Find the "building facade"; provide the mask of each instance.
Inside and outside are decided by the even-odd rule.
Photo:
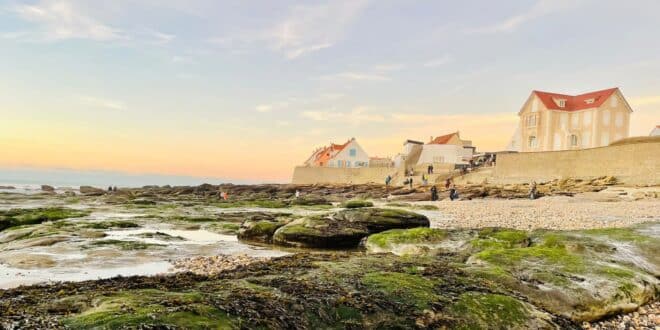
[[[431,137],[429,142],[425,144],[421,142],[413,140],[405,140],[403,151],[394,158],[394,163],[396,167],[412,167],[430,164],[467,164],[472,157],[475,151],[475,147],[473,147],[471,141],[461,139],[458,131],[450,134],[435,137]]]
[[[328,146],[316,149],[309,158],[305,161],[304,165],[310,167],[327,167],[348,168],[369,167],[369,156],[357,142],[355,138],[352,138],[343,144],[336,144],[332,143]]]
[[[520,118],[518,129],[510,144],[510,148],[517,151],[528,152],[570,150],[608,146],[611,142],[629,137],[630,113],[633,111],[618,88],[613,88],[574,96],[547,92],[533,91],[518,114]]]

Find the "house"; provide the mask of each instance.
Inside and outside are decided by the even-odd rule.
[[[472,146],[472,142],[468,140],[462,140],[458,131],[453,133],[436,137],[435,138],[431,137],[430,141],[422,147],[422,150],[417,164],[443,163],[456,164],[467,164],[472,157],[476,148]]]
[[[651,131],[650,136],[660,136],[660,125],[658,125]]]
[[[467,164],[472,157],[476,149],[469,140],[462,140],[458,131],[450,134],[430,138],[429,142],[425,144],[423,142],[412,140],[405,140],[403,151],[394,158],[394,165],[397,167],[410,167],[433,163],[437,164],[441,163],[450,164]]]
[[[523,105],[518,114],[520,119],[517,131],[509,145],[516,151],[528,152],[579,149],[607,146],[611,142],[628,137],[629,133],[630,114],[632,109],[618,88],[612,88],[573,96],[547,92],[533,91]]]
[[[305,161],[304,165],[310,167],[333,167],[344,168],[367,167],[369,166],[369,157],[367,154],[357,142],[355,138],[352,138],[343,144],[336,144],[332,143],[328,146],[316,149],[309,158]]]

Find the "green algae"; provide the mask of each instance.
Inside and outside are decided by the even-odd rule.
[[[82,329],[93,329],[97,328],[110,329],[120,329],[136,327],[172,327],[188,329],[234,329],[234,322],[226,313],[205,303],[200,295],[193,293],[185,293],[167,292],[154,289],[146,289],[119,293],[95,299],[92,303],[93,307],[89,308],[82,312],[64,319],[63,324],[69,328]]]
[[[109,221],[87,222],[76,224],[82,228],[93,229],[101,229],[105,230],[110,229],[119,229],[134,228],[141,227],[137,223],[129,221],[123,221],[120,220],[116,221]]]
[[[385,248],[397,244],[436,244],[444,240],[447,236],[447,232],[443,230],[423,227],[408,229],[395,229],[371,235],[367,240],[367,244],[372,244],[381,248]]]
[[[451,312],[458,320],[455,329],[507,329],[520,327],[526,322],[529,317],[529,313],[523,304],[519,300],[505,295],[476,293],[469,292],[460,295],[459,299],[449,308]]]
[[[155,248],[163,247],[166,245],[160,244],[156,244],[137,241],[129,241],[110,239],[104,240],[98,240],[90,243],[87,247],[96,247],[111,246],[115,246],[122,250],[128,250],[126,251],[135,250],[143,250],[156,247]]]
[[[90,214],[90,212],[66,208],[37,208],[35,209],[13,209],[4,211],[0,209],[0,231],[13,227],[28,225],[40,224],[47,221],[53,221],[70,218],[84,217]]]
[[[428,306],[439,298],[434,292],[435,283],[429,279],[416,275],[394,272],[372,272],[365,274],[362,278],[362,283],[368,288],[379,292],[385,295],[388,299],[415,307],[416,309],[421,310],[428,308]]]

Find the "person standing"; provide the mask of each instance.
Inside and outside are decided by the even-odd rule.
[[[537,185],[535,181],[532,181],[530,185],[529,194],[529,196],[531,200],[535,200],[537,197]]]
[[[412,191],[413,187],[413,179],[414,178],[410,177],[408,183],[409,183],[409,187]]]
[[[436,185],[432,186],[430,190],[431,194],[431,200],[433,201],[437,201],[438,199],[438,193]]]
[[[448,179],[446,184],[448,188],[449,192],[449,197],[451,201],[452,201],[458,198],[458,195],[456,187],[453,181],[454,180]]]
[[[388,188],[392,180],[392,178],[389,174],[385,179],[385,183]]]

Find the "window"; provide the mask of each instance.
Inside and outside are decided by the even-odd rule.
[[[536,148],[537,146],[537,140],[535,136],[530,136],[528,142],[528,146],[531,148]]]
[[[554,99],[554,100],[558,107],[563,108],[566,106],[566,99]]]
[[[569,136],[569,144],[571,147],[575,147],[578,146],[578,139],[577,135],[573,134]]]
[[[531,114],[526,117],[526,126],[529,127],[535,127],[537,124],[537,115],[535,114]]]
[[[591,125],[592,113],[592,111],[587,111],[583,112],[583,124],[584,126],[588,126]]]
[[[350,149],[349,152],[350,157],[356,157],[357,151],[356,153],[356,149],[352,148],[354,149]]]
[[[604,111],[603,112],[602,121],[604,125],[609,125],[610,123],[610,111],[606,110]]]
[[[343,161],[341,160],[337,160],[337,167],[341,168],[342,166],[343,168]]]
[[[591,132],[589,131],[585,131],[581,133],[582,139],[582,148],[589,148],[590,146],[591,141],[590,140],[590,136]]]
[[[563,112],[563,113],[560,114],[560,127],[565,130],[566,128],[567,130],[568,122],[568,113]]]
[[[601,134],[601,146],[605,146],[609,145],[609,133],[606,132]]]
[[[350,161],[346,161],[346,167],[351,167],[351,162]]]
[[[444,163],[444,156],[434,156],[433,158],[433,162],[436,163]]]
[[[616,127],[622,127],[623,125],[623,113],[621,112],[617,112],[615,115],[615,123]]]
[[[596,101],[595,100],[594,98],[592,98],[585,100],[585,103],[588,104],[592,104]]]

